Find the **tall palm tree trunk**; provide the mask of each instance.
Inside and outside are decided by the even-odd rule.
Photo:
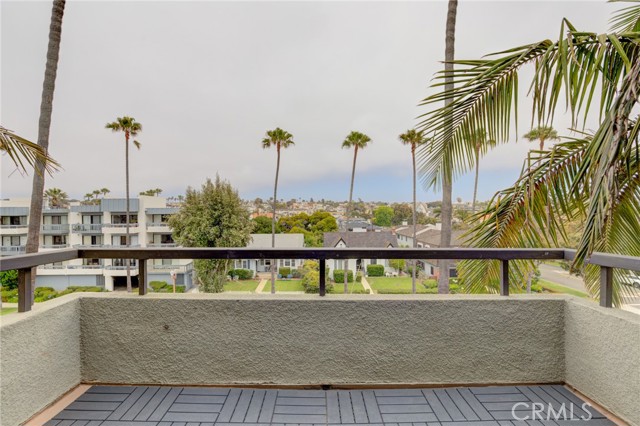
[[[474,188],[472,206],[472,213],[475,213],[476,209],[477,194],[479,175],[479,157],[480,151],[479,153],[480,147],[476,144],[475,151],[475,160],[476,164],[475,169],[475,175]]]
[[[442,186],[443,188],[443,195],[441,213],[441,238],[440,247],[449,247],[451,243],[452,221],[452,175],[451,168],[445,167]],[[458,0],[449,0],[446,27],[445,69],[448,73],[445,82],[445,91],[449,91],[453,90],[453,78],[451,74],[453,70],[453,64],[455,48],[455,29],[457,8]],[[439,260],[438,293],[445,294],[449,293],[449,260]],[[452,98],[445,98],[445,106],[449,106],[452,102]],[[447,123],[449,129],[451,127],[452,113]]]
[[[417,223],[416,225],[417,217],[416,210],[417,206],[416,199],[416,172],[415,151],[416,147],[415,144],[412,144],[411,149],[412,156],[413,178],[413,214],[412,218],[413,222],[413,248],[417,248]],[[413,258],[412,263],[412,294],[416,294],[416,270],[417,260]]]
[[[350,186],[349,201],[347,206],[345,224],[345,232],[348,232],[348,223],[350,216],[352,200],[355,172],[356,163],[358,148],[357,144],[354,149],[354,155],[353,159],[352,172]],[[343,269],[344,273],[344,293],[347,294],[348,292],[348,271],[349,259],[344,259],[345,265]]]
[[[125,135],[125,154],[126,176],[126,244],[127,248],[130,247],[130,202],[129,179],[129,136],[128,131]],[[130,259],[125,259],[126,264],[127,282],[127,291],[132,292],[131,274]]]
[[[37,144],[42,147],[46,154],[48,151],[53,101],[61,38],[62,21],[64,13],[65,0],[54,0],[51,15],[47,56],[41,101]],[[33,253],[38,252],[43,203],[43,199],[45,175],[45,169],[43,161],[36,161],[32,184],[32,188],[26,249],[26,253]],[[37,269],[33,267],[31,272],[32,290],[35,283]],[[31,292],[31,302],[33,305],[33,291]]]
[[[272,248],[275,248],[275,241],[276,219],[277,188],[278,182],[280,159],[280,147],[278,144],[277,149],[277,162],[275,179],[274,190],[273,202],[272,215]],[[272,259],[271,270],[271,294],[275,294],[275,281],[276,259]]]

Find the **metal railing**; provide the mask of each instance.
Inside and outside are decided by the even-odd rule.
[[[148,222],[146,225],[147,228],[154,227],[169,227],[169,224],[165,222]]]
[[[280,249],[275,248],[257,249],[245,248],[115,248],[65,249],[52,252],[30,254],[10,257],[0,263],[0,271],[15,269],[19,270],[19,313],[31,310],[30,298],[31,290],[31,268],[40,265],[78,259],[134,259],[138,261],[139,295],[147,294],[147,260],[158,259],[313,259],[319,260],[319,294],[323,297],[326,293],[326,259],[398,259],[421,260],[425,259],[474,260],[495,260],[500,262],[501,268],[499,289],[502,296],[509,296],[509,262],[516,260],[572,260],[575,254],[574,250],[556,249],[493,249],[477,248],[407,249],[403,248],[387,249],[344,248],[340,249],[328,248]],[[587,262],[601,267],[600,298],[600,306],[612,307],[613,268],[619,268],[640,271],[640,257],[633,257],[600,253],[594,253]]]
[[[102,224],[104,228],[126,228],[128,224],[124,223],[105,223],[103,224]],[[139,223],[135,222],[137,223],[129,223],[129,227],[131,228],[138,227],[139,225]]]
[[[84,233],[101,233],[102,231],[103,224],[73,224],[72,226],[72,230],[73,232]]]
[[[1,226],[0,224],[0,229],[15,229],[24,228],[28,228],[28,225],[26,224],[19,224],[15,225],[15,224],[10,225],[2,224]]]
[[[19,245],[21,246],[0,246],[0,251],[3,253],[21,253],[25,252],[27,246],[23,245]]]
[[[41,227],[42,233],[68,233],[69,231],[69,224],[43,224]]]
[[[69,244],[65,244],[44,244],[40,246],[43,249],[61,249],[69,247]]]
[[[152,244],[147,244],[147,247],[154,248],[158,248],[165,247],[170,248],[179,246],[175,243],[150,243]]]

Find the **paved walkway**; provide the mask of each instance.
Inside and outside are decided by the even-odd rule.
[[[255,293],[261,293],[263,290],[265,286],[269,281],[265,279],[261,279],[255,291]]]
[[[93,386],[48,422],[44,426],[170,426],[313,425],[442,426],[519,426],[536,425],[571,426],[578,425],[605,426],[616,425],[590,406],[583,406],[583,401],[563,386],[555,385],[538,386],[365,390],[290,390],[193,387]],[[537,404],[544,421],[524,422],[524,418],[532,419],[533,403]],[[564,405],[565,415],[556,414],[559,420],[546,420],[550,406],[554,413],[561,413]]]
[[[365,290],[369,290],[369,294],[374,294],[374,292],[370,285],[364,276],[364,274],[361,279],[361,283],[363,286]]]

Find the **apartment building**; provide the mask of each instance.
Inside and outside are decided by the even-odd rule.
[[[84,248],[126,246],[126,199],[106,198],[95,204],[84,204],[73,202],[66,208],[52,208],[46,204],[43,210],[40,244],[40,252],[72,247]],[[61,289],[73,285],[100,286],[112,291],[126,286],[127,259],[78,259],[72,261],[40,266],[37,271],[36,286],[46,286]],[[178,208],[168,206],[165,198],[159,197],[141,196],[130,200],[130,246],[135,247],[176,247],[168,221],[169,216],[177,212]],[[9,199],[0,201],[0,234],[1,238],[0,255],[5,256],[25,253],[27,236],[30,199]],[[148,266],[148,281],[162,281],[171,282],[170,274],[172,270],[177,271],[177,284],[184,285],[188,288],[192,286],[192,260],[150,260]],[[138,266],[135,259],[130,261],[133,286],[138,286]]]

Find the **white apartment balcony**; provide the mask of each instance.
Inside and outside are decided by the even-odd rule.
[[[68,234],[70,229],[69,224],[43,224],[41,228],[41,233],[44,235],[61,235]]]
[[[76,244],[72,246],[74,247],[72,248],[79,248],[83,249],[94,248],[101,248],[106,246],[103,244]]]
[[[102,233],[103,224],[73,224],[72,227],[73,232],[78,233],[94,234],[98,234]]]
[[[24,254],[26,249],[26,245],[21,245],[17,246],[0,246],[0,253],[4,256],[11,255]]]
[[[68,248],[69,246],[69,244],[44,244],[39,247],[46,250],[59,249]]]
[[[147,247],[154,248],[159,248],[168,247],[166,248],[178,247],[178,244],[176,243],[151,243],[147,244]]]
[[[181,272],[190,272],[193,268],[193,263],[187,264],[156,264],[150,265],[150,270],[157,272],[168,272],[172,271]]]
[[[149,222],[146,224],[147,232],[152,233],[165,233],[170,232],[170,229],[168,223],[164,222]]]
[[[18,225],[0,225],[0,233],[3,235],[21,235],[26,233],[28,228],[28,224],[22,224]]]
[[[102,232],[106,233],[117,234],[122,234],[126,233],[127,224],[121,223],[116,224],[112,223],[106,223],[102,225]],[[140,227],[139,223],[129,223],[129,233],[136,233],[140,232]]]

